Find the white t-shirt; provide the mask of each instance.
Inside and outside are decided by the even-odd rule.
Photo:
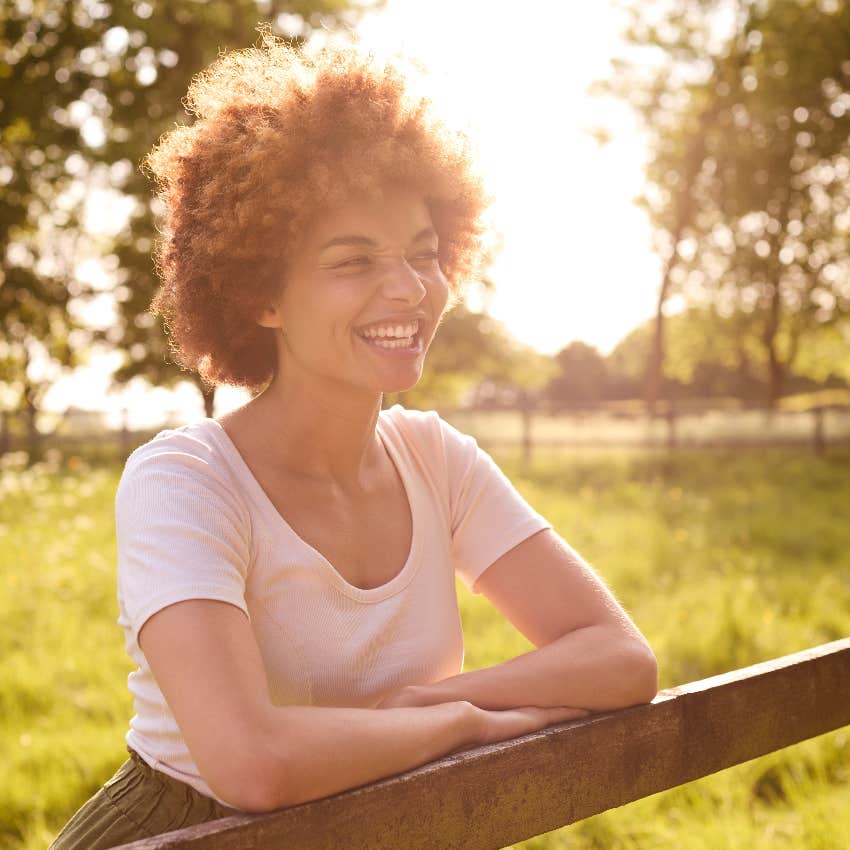
[[[462,672],[464,648],[455,584],[456,575],[476,594],[475,581],[500,556],[550,523],[529,506],[474,438],[460,433],[433,412],[410,411],[398,405],[381,412],[376,428],[402,478],[411,510],[413,539],[407,561],[395,577],[379,587],[364,589],[349,584],[319,552],[298,537],[272,504],[220,424],[211,418],[160,433],[129,456],[116,493],[119,625],[124,630],[127,652],[139,667],[128,678],[135,711],[125,740],[148,764],[224,804],[203,780],[136,639],[143,624],[153,613],[179,600],[202,598],[227,601],[246,613],[262,654],[273,704],[374,707],[389,691],[402,685],[431,683]]]

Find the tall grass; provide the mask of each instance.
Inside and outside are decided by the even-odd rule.
[[[532,467],[522,471],[516,456],[500,455],[501,464],[525,495],[597,569],[649,639],[659,659],[662,689],[850,635],[850,452],[836,452],[820,460],[805,451],[764,450],[661,453],[607,450],[537,453]],[[838,850],[846,847],[850,826],[850,736],[846,728],[517,845],[537,850],[561,848],[632,850],[655,848],[768,850],[774,848]],[[470,642],[465,663],[473,669],[532,648],[482,597],[462,597],[462,614],[469,633],[487,635],[485,644]]]
[[[802,450],[759,449],[740,452],[537,451],[533,465],[523,470],[514,454],[496,457],[527,498],[594,565],[650,640],[660,661],[661,687],[679,684],[850,635],[850,452],[833,451],[819,459]],[[124,735],[133,708],[125,679],[132,669],[116,619],[113,500],[121,466],[96,467],[55,456],[27,470],[7,456],[0,471],[0,546],[4,568],[0,574],[0,759],[0,846],[16,850],[43,849],[66,820],[125,760]],[[850,737],[846,728],[520,844],[515,847],[644,850],[649,848],[843,850],[850,830]],[[457,582],[466,637],[465,670],[493,664],[533,648],[483,597],[473,597]]]

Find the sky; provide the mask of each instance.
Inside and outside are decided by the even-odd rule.
[[[478,147],[481,167],[495,197],[492,215],[504,247],[490,273],[497,291],[489,312],[506,323],[515,336],[545,353],[554,353],[574,339],[587,341],[607,353],[633,327],[653,314],[659,274],[657,261],[650,248],[648,222],[631,201],[641,190],[645,148],[627,107],[589,96],[588,84],[609,74],[609,61],[619,51],[622,22],[610,0],[578,4],[546,0],[525,7],[498,0],[390,0],[383,12],[368,17],[359,28],[362,41],[378,50],[396,47],[422,60],[431,71],[435,105],[466,128]],[[612,142],[601,148],[589,132],[602,123],[613,133]],[[516,10],[528,8],[534,17],[526,18]]]
[[[495,200],[489,215],[502,247],[489,273],[496,289],[488,308],[517,338],[544,353],[553,354],[573,340],[584,340],[607,354],[626,333],[653,314],[659,275],[658,261],[651,250],[649,225],[632,200],[642,189],[645,146],[627,106],[588,95],[588,84],[609,74],[609,60],[619,52],[622,21],[610,0],[579,4],[543,0],[528,7],[533,17],[524,17],[521,6],[501,0],[389,0],[381,11],[367,15],[357,28],[361,41],[379,54],[402,50],[429,68],[429,90],[439,111],[469,134],[478,150],[480,168]],[[125,404],[131,408],[131,425],[143,426],[155,412],[172,408],[178,418],[197,415],[200,403],[195,390],[186,386],[178,395],[136,384],[120,395],[106,393],[115,358],[106,356],[52,387],[44,406],[61,411],[66,405],[111,409],[113,422]],[[101,193],[92,207],[92,223],[122,220],[121,200]],[[218,394],[217,415],[244,400],[243,392],[224,389]],[[590,132],[601,125],[611,133],[611,142],[601,147]],[[98,278],[97,261],[91,262],[80,273]],[[91,314],[110,312],[106,295]]]

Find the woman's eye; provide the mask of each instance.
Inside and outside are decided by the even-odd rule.
[[[435,250],[420,253],[414,256],[413,259],[415,261],[420,261],[429,262],[434,261],[438,259],[438,252]]]
[[[363,255],[361,256],[351,257],[334,265],[334,268],[342,268],[351,267],[366,266],[370,264],[371,260],[368,256]]]

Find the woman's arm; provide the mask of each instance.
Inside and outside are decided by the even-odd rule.
[[[485,709],[502,709],[518,705],[575,706],[600,712],[652,701],[658,690],[657,662],[648,642],[594,571],[551,528],[532,535],[493,563],[480,577],[476,586],[538,649],[491,667],[456,675],[431,685],[412,686],[390,695],[381,706],[425,705],[454,700],[466,700]]]
[[[407,686],[390,694],[378,707],[425,706],[456,700],[466,700],[481,708],[496,710],[522,705],[579,707],[593,711],[613,710],[652,701],[657,692],[657,666],[653,653],[638,643],[624,640],[612,630],[601,627],[587,627],[567,634],[547,645],[493,666],[459,674],[432,684]]]
[[[199,770],[209,787],[228,804],[246,811],[261,812],[305,802],[401,773],[447,754],[480,744],[509,739],[579,715],[567,710],[529,707],[507,712],[487,712],[463,700],[424,707],[397,708],[381,711],[365,708],[272,705],[260,652],[245,614],[234,605],[216,600],[190,599],[167,606],[150,617],[139,631],[139,644],[170,707]]]

